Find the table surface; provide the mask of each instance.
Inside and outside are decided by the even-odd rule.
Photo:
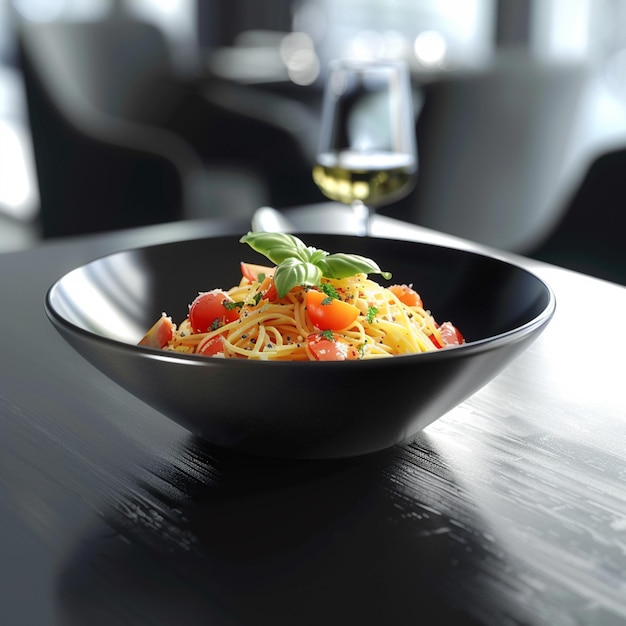
[[[248,226],[221,222],[190,222],[48,242],[31,250],[0,255],[0,320],[7,335],[0,364],[0,621],[3,625],[292,624],[375,624],[614,625],[626,623],[626,402],[624,392],[626,289],[556,267],[502,255],[536,272],[555,289],[558,310],[547,329],[533,345],[485,388],[423,431],[413,443],[360,459],[325,462],[276,461],[236,455],[201,441],[115,385],[77,355],[55,331],[43,312],[44,294],[51,283],[67,271],[105,253],[155,242],[229,232],[240,234]],[[379,217],[373,233],[476,248],[472,244]],[[319,212],[299,210],[290,213],[305,231],[311,216],[335,229],[319,206]]]

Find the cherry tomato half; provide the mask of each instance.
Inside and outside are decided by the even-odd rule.
[[[388,287],[389,290],[404,304],[408,306],[416,306],[423,307],[423,303],[419,294],[411,287],[405,284],[396,284]]]
[[[460,331],[450,322],[446,321],[438,327],[445,345],[459,345],[464,343],[464,338]]]
[[[169,317],[163,315],[150,329],[143,338],[139,341],[139,345],[161,349],[166,346],[173,336],[174,325]]]
[[[276,268],[262,265],[240,262],[241,273],[244,278],[251,282],[259,281],[259,278],[262,274],[266,277],[271,277],[274,275]]]
[[[220,354],[224,352],[224,346],[222,334],[209,339],[207,338],[203,339],[199,344],[196,350],[196,354],[201,354],[205,356],[214,356]]]
[[[359,314],[359,310],[353,305],[337,299],[331,299],[323,292],[311,289],[306,293],[306,307],[307,315],[314,326],[321,330],[341,330],[350,326],[357,318]]]
[[[312,334],[307,337],[308,348],[315,359],[319,361],[340,361],[358,359],[358,354],[354,349],[346,343],[335,336],[332,340],[317,333]]]
[[[262,278],[260,289],[264,299],[274,303],[278,298],[277,293],[273,278],[276,268],[267,266],[240,262],[240,264],[243,280],[250,283],[259,281]]]
[[[438,329],[443,343],[440,343],[438,339],[434,334],[430,336],[432,343],[439,349],[448,346],[459,345],[465,342],[461,332],[450,322],[448,321],[438,326]]]
[[[233,303],[232,299],[225,291],[218,289],[200,293],[192,303],[189,310],[189,319],[194,332],[198,333],[207,332],[227,323],[237,320],[239,317],[239,310],[236,308],[227,308],[224,303]]]

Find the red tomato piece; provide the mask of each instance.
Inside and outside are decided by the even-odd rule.
[[[262,265],[246,263],[241,261],[240,265],[242,276],[250,282],[258,282],[261,275],[265,277],[273,277],[275,272],[276,268]]]
[[[438,349],[441,349],[443,346],[439,341],[435,334],[431,334],[429,337],[434,346]]]
[[[263,298],[270,302],[274,302],[279,299],[274,280],[272,276],[267,276],[263,281],[260,286],[260,290],[263,295]]]
[[[320,334],[312,334],[307,337],[308,347],[314,358],[319,361],[340,361],[357,359],[358,357],[356,350],[334,335],[332,340]]]
[[[438,326],[438,329],[443,343],[440,343],[438,339],[434,334],[430,336],[430,338],[435,347],[439,349],[448,346],[460,345],[464,343],[464,339],[461,333],[452,323],[448,321]]]
[[[336,299],[332,299],[322,292],[313,289],[309,289],[306,295],[306,309],[308,317],[313,325],[321,330],[342,330],[352,325],[359,315],[359,310],[352,304]]]
[[[255,282],[261,282],[260,290],[263,295],[263,298],[271,302],[277,301],[278,297],[273,278],[276,268],[267,266],[240,262],[240,264],[243,280],[250,283]],[[241,284],[246,284],[242,282]]]
[[[460,331],[450,322],[448,320],[439,326],[439,330],[441,334],[444,345],[448,346],[453,345],[459,345],[464,343],[464,338]]]
[[[434,346],[438,349],[441,349],[443,346],[443,344],[441,344],[435,334],[431,334],[429,337]]]
[[[150,329],[143,338],[139,341],[139,345],[161,349],[166,346],[173,336],[174,325],[169,317],[163,315]]]
[[[224,352],[224,346],[222,334],[209,339],[207,338],[201,341],[197,347],[196,352],[197,354],[201,354],[205,356],[214,356],[220,354]]]
[[[227,308],[224,303],[233,303],[232,299],[225,291],[218,289],[200,293],[192,303],[189,310],[189,317],[192,328],[194,332],[199,333],[207,332],[225,324],[235,321],[239,318],[239,311],[236,307],[232,308]]]
[[[420,296],[411,286],[404,284],[396,284],[388,287],[389,290],[404,304],[408,306],[416,306],[423,307],[423,303]]]

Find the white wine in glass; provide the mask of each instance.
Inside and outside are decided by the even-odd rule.
[[[340,60],[332,62],[324,96],[318,153],[313,171],[313,179],[326,197],[353,207],[357,221],[357,232],[361,235],[369,234],[371,216],[376,207],[395,202],[409,193],[415,184],[418,163],[410,75],[407,65],[401,62],[361,61]]]

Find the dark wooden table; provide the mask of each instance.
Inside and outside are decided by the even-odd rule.
[[[105,378],[68,347],[46,319],[42,302],[48,286],[63,273],[95,257],[122,248],[209,233],[242,232],[246,225],[209,222],[180,224],[51,242],[30,250],[0,255],[0,319],[5,337],[0,362],[0,623],[4,626],[196,624],[295,625],[375,624],[616,625],[626,623],[626,377],[624,373],[626,289],[562,269],[518,259],[553,285],[558,300],[556,316],[539,340],[504,372],[472,398],[427,428],[412,444],[366,458],[327,462],[287,462],[237,456],[197,439]],[[439,242],[449,239],[428,231],[380,219],[375,227],[380,234]]]

